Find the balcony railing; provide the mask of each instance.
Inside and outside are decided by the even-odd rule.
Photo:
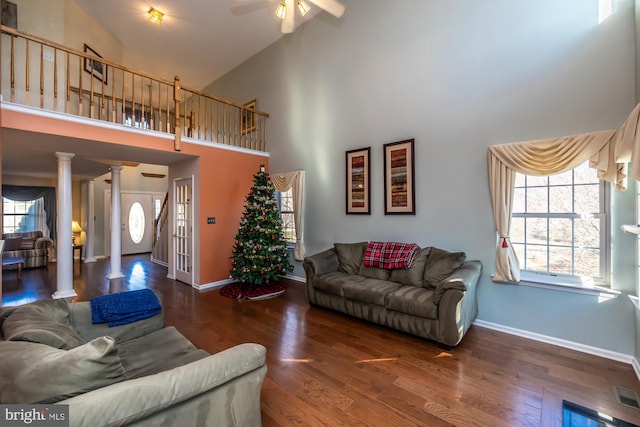
[[[223,144],[266,152],[266,122],[268,114],[247,106],[235,103],[182,85],[179,77],[169,80],[127,67],[86,52],[81,52],[64,46],[5,26],[1,26],[2,79],[1,86],[3,99],[19,104],[147,130],[172,134],[175,138],[174,149],[180,150],[182,136],[217,144]]]

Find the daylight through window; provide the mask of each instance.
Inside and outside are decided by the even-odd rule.
[[[282,222],[283,233],[285,241],[288,243],[295,244],[296,242],[295,220],[294,215],[294,209],[292,188],[283,192],[278,192],[279,196],[279,204]]]
[[[8,233],[34,231],[40,230],[46,235],[44,228],[46,227],[46,215],[43,208],[44,198],[30,201],[16,201],[3,197],[3,233]]]
[[[587,279],[601,285],[607,283],[608,255],[606,240],[608,203],[607,184],[598,180],[596,171],[585,163],[574,169],[557,175],[541,177],[516,174],[511,227],[511,240],[522,270],[544,275],[564,281],[584,283]]]

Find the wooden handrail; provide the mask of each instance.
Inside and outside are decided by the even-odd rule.
[[[0,29],[2,34],[10,37],[10,101],[31,105],[30,89],[32,78],[30,68],[37,71],[40,97],[37,107],[59,111],[58,90],[64,90],[65,98],[62,110],[67,113],[120,124],[130,121],[137,127],[137,116],[144,124],[143,128],[174,134],[174,149],[179,152],[183,135],[210,142],[266,151],[266,121],[268,113],[183,85],[178,75],[173,81],[84,52],[2,25]],[[39,50],[39,59],[36,63],[29,53],[32,44]],[[87,68],[87,60],[92,64],[101,64],[104,73]],[[16,68],[24,73],[24,81],[16,79]],[[53,71],[45,70],[45,61],[53,62]],[[19,38],[25,39],[25,43],[16,45],[15,40]],[[58,61],[58,54],[66,56],[61,65]],[[60,71],[66,74],[62,79],[57,78]],[[127,105],[131,105],[131,118],[129,114]],[[72,81],[77,81],[77,87],[72,87]],[[2,53],[3,59],[7,56],[5,49]],[[65,87],[59,88],[60,80]],[[20,53],[16,58],[16,48]],[[192,120],[184,120],[187,116]]]

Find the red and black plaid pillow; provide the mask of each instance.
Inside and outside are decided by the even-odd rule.
[[[368,267],[374,267],[388,269],[406,269],[411,267],[414,258],[420,248],[417,244],[411,243],[411,244],[395,242],[378,242],[372,241],[368,243],[364,259],[364,265]]]

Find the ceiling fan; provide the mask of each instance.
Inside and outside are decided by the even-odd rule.
[[[296,7],[300,13],[303,17],[311,9],[307,1],[322,9],[336,17],[341,17],[345,11],[345,6],[337,0],[279,0],[279,3],[275,11],[276,16],[282,19],[281,30],[282,33],[292,33],[295,28],[295,23]],[[242,3],[251,0],[231,0],[235,3]]]

